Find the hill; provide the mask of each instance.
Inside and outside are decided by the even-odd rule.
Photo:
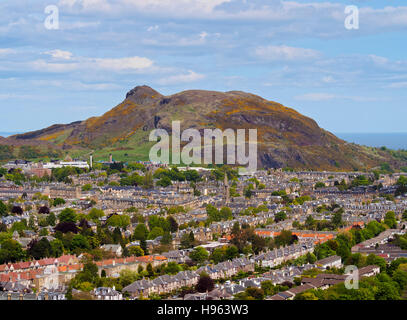
[[[95,117],[65,125],[59,124],[40,130],[0,139],[0,160],[30,154],[35,158],[50,156],[62,156],[69,153],[72,157],[84,156],[93,150],[96,159],[106,159],[111,152],[116,160],[147,160],[149,149],[154,143],[148,141],[149,132],[156,128],[163,128],[170,132],[172,120],[181,120],[181,129],[192,128],[200,129],[209,128],[231,129],[254,128],[258,130],[259,167],[290,167],[298,169],[331,170],[351,170],[371,168],[385,162],[396,168],[406,164],[394,157],[387,150],[365,147],[345,142],[329,132],[320,128],[314,120],[276,102],[266,100],[256,95],[239,91],[222,92],[198,90],[189,90],[169,96],[164,96],[148,86],[138,86],[127,93],[124,101],[100,117]]]

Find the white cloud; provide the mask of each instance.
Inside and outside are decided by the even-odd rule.
[[[335,79],[331,76],[324,76],[322,79],[323,82],[326,83],[331,83],[335,82]]]
[[[81,22],[83,21],[69,22],[61,21],[60,28],[62,30],[71,30],[85,28],[92,28],[97,27],[101,25],[101,23],[100,21],[92,22]]]
[[[80,69],[81,65],[78,63],[55,63],[46,61],[42,59],[40,59],[29,63],[28,64],[32,69],[43,72],[54,72],[58,73],[63,72],[61,73],[68,72],[72,72],[72,71]]]
[[[354,96],[347,96],[339,95],[328,93],[307,93],[309,94],[300,95],[293,98],[297,100],[308,101],[316,101],[314,102],[322,101],[335,100],[333,99],[349,100],[357,102],[370,102],[382,100],[380,101],[385,101],[388,99],[384,98],[379,99],[374,97]]]
[[[134,57],[123,58],[113,59],[93,59],[93,61],[90,61],[90,64],[94,64],[98,67],[102,69],[115,71],[138,70],[148,68],[153,65],[153,61],[147,58],[141,57]]]
[[[223,3],[229,2],[232,0],[60,0],[59,5],[73,9],[78,9],[82,11],[96,11],[110,13],[116,12],[117,13],[124,12],[130,10],[153,14],[163,14],[182,17],[198,16],[203,14],[208,15],[212,13],[215,7]]]
[[[57,49],[55,50],[53,50],[45,52],[43,53],[50,55],[52,58],[60,60],[69,60],[71,59],[73,55],[72,53],[68,51],[65,51]]]
[[[306,94],[298,96],[295,97],[296,100],[313,101],[322,101],[331,100],[337,98],[337,96],[333,94],[325,93],[310,93]]]
[[[158,83],[162,85],[171,85],[181,83],[187,83],[202,80],[206,76],[202,74],[199,74],[191,70],[189,70],[187,74],[184,74],[176,75],[165,78],[159,80]]]
[[[78,57],[74,57],[72,53],[66,51],[54,50],[45,53],[50,55],[55,60],[65,60],[65,62],[58,62],[48,61],[41,59],[28,63],[32,68],[39,71],[54,72],[69,72],[77,70],[89,69],[110,71],[115,72],[129,72],[147,69],[153,66],[154,62],[148,58],[135,56],[134,57],[116,58],[98,58]]]
[[[315,59],[321,56],[321,52],[311,49],[295,47],[285,46],[286,45],[276,46],[271,45],[269,46],[256,48],[255,51],[256,56],[266,60],[273,61],[287,61],[306,60]]]
[[[369,54],[369,58],[376,64],[380,65],[384,65],[388,63],[390,61],[387,58],[371,54],[370,56]]]
[[[159,26],[157,25],[153,25],[155,26],[151,26],[147,28],[147,30],[148,32],[155,31],[159,29]]]
[[[407,82],[394,82],[396,83],[392,83],[387,86],[387,88],[397,88],[395,89],[403,88],[407,88]]]
[[[8,48],[0,48],[0,56],[3,55],[7,55],[15,53],[15,50]]]
[[[200,39],[204,40],[208,35],[208,33],[204,31],[199,34]]]

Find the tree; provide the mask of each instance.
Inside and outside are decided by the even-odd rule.
[[[164,232],[164,230],[160,227],[154,227],[150,232],[148,235],[148,240],[153,240],[160,236],[163,236]]]
[[[164,270],[166,274],[170,274],[174,275],[181,271],[182,271],[182,269],[180,265],[179,265],[175,262],[168,262],[168,263]]]
[[[46,218],[46,221],[47,225],[54,226],[55,226],[56,222],[56,217],[54,213],[52,211],[51,214],[50,212]]]
[[[12,215],[13,214],[22,215],[23,213],[23,209],[19,206],[13,206],[11,210]]]
[[[171,233],[167,231],[166,233],[165,231],[162,237],[161,242],[163,244],[167,244],[167,245],[171,243],[172,242],[172,238]]]
[[[72,250],[79,249],[90,249],[90,246],[88,241],[86,237],[82,235],[78,234],[74,236],[72,240],[71,245]]]
[[[4,202],[0,200],[0,216],[7,216],[8,210],[7,206],[3,203]]]
[[[305,227],[306,225],[307,229],[311,229],[310,230],[314,229],[316,221],[315,220],[312,216],[313,215],[308,215],[305,222]]]
[[[49,208],[47,206],[43,206],[39,208],[38,213],[41,214],[49,214],[50,212]]]
[[[9,262],[14,262],[23,260],[25,257],[25,253],[22,248],[20,244],[16,241],[11,239],[7,239],[7,240],[2,241],[0,251],[0,264],[3,264]]]
[[[201,293],[208,292],[212,291],[214,288],[214,282],[212,278],[208,275],[203,273],[203,274],[200,275],[200,277],[196,286],[196,290]]]
[[[232,236],[236,236],[239,235],[240,231],[240,226],[239,222],[236,221],[233,226],[232,229],[232,233],[231,231]]]
[[[105,215],[103,210],[95,208],[92,208],[89,212],[88,216],[90,220],[94,221],[95,222],[99,221],[100,218],[104,217],[104,215]]]
[[[148,255],[149,254],[148,251],[146,240],[142,239],[141,241],[140,239],[140,246],[143,250],[145,255]]]
[[[58,216],[60,222],[66,222],[75,223],[77,220],[77,216],[74,210],[70,208],[65,208],[67,209],[62,210],[60,214]]]
[[[237,257],[239,256],[239,251],[237,247],[233,245],[230,246],[229,245],[225,251],[225,258],[228,260],[232,260]]]
[[[0,222],[0,233],[5,232],[7,232],[7,225],[5,225],[5,224]]]
[[[250,287],[245,290],[247,295],[247,296],[252,297],[256,300],[263,300],[264,298],[264,293],[263,289],[252,287]]]
[[[253,251],[257,254],[261,251],[266,247],[266,240],[262,237],[255,234],[252,234],[249,239],[252,245],[252,247]]]
[[[52,248],[49,241],[45,237],[38,241],[36,240],[31,241],[31,242],[28,247],[27,254],[37,260],[48,257],[50,257],[52,252]]]
[[[406,193],[407,193],[407,177],[401,175],[396,184],[398,187],[395,193],[396,196],[402,195]]]
[[[400,295],[397,288],[395,287],[391,284],[387,282],[382,282],[378,284],[378,290],[375,296],[376,301],[377,300],[398,300],[400,299]]]
[[[66,233],[70,232],[74,233],[78,233],[79,230],[78,229],[75,223],[71,222],[60,222],[59,224],[54,227],[55,231],[58,231],[65,234]]]
[[[92,185],[90,184],[86,184],[82,186],[82,191],[84,191],[84,192],[92,190]]]
[[[223,248],[218,248],[214,249],[210,256],[210,260],[211,260],[216,264],[217,264],[225,260],[226,259],[225,254],[225,249]]]
[[[313,264],[315,263],[317,259],[315,255],[313,253],[309,252],[308,252],[306,256],[307,261],[308,263]]]
[[[64,199],[60,198],[55,198],[54,200],[53,198],[52,205],[52,206],[56,206],[54,207],[61,205],[62,205],[66,203]]]
[[[232,210],[230,208],[226,207],[222,207],[220,211],[219,210],[220,219],[223,220],[231,220],[233,219]]]
[[[406,288],[407,284],[407,272],[400,269],[398,270],[396,270],[393,275],[393,279],[399,286],[400,291],[404,290]]]
[[[129,249],[129,251],[130,255],[139,257],[140,256],[144,256],[144,250],[139,246],[131,246]]]
[[[142,240],[146,240],[148,235],[148,230],[145,224],[138,224],[135,229],[134,232],[134,236],[133,234],[134,239],[141,241]]]
[[[54,257],[58,257],[62,255],[64,253],[64,249],[62,241],[58,239],[56,239],[50,242],[52,256]]]
[[[170,215],[167,219],[168,222],[170,227],[170,232],[174,233],[175,232],[177,231],[179,227],[178,224],[175,219],[171,216]]]
[[[392,229],[397,227],[397,223],[395,215],[396,214],[392,211],[388,211],[385,215],[384,222],[389,228],[393,228]]]
[[[208,259],[209,254],[207,250],[202,247],[196,247],[189,255],[189,256],[194,262],[201,263]]]
[[[133,271],[124,269],[120,271],[120,284],[123,286],[121,287],[125,287],[137,280],[137,274]]]
[[[343,225],[342,216],[342,212],[338,212],[340,211],[333,213],[332,222],[332,224],[337,228]]]
[[[167,176],[163,176],[159,181],[157,181],[156,185],[159,186],[164,187],[164,188],[169,186],[173,184],[172,183],[171,179]]]
[[[318,300],[317,296],[312,292],[310,291],[305,291],[295,296],[294,300]]]
[[[146,173],[143,179],[143,188],[146,189],[150,189],[154,187],[153,177],[151,171],[150,171]]]
[[[279,222],[284,220],[287,219],[287,214],[283,211],[278,212],[275,216],[275,222]]]
[[[146,268],[146,270],[148,274],[150,277],[153,276],[154,276],[154,271],[151,263],[149,263]]]
[[[180,246],[182,249],[186,249],[192,247],[193,245],[193,241],[192,243],[190,237],[188,233],[184,233],[181,237],[180,242]]]
[[[314,187],[315,189],[322,188],[326,187],[325,183],[321,182],[317,182]]]
[[[369,265],[376,265],[380,267],[381,271],[385,271],[386,269],[387,264],[385,259],[381,257],[377,256],[373,254],[369,254],[366,260],[366,264]]]

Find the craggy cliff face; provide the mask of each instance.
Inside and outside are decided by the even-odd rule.
[[[177,120],[181,121],[181,130],[192,128],[201,130],[207,128],[258,129],[258,168],[277,167],[287,167],[321,170],[352,170],[372,167],[384,162],[392,162],[387,153],[378,151],[373,152],[369,149],[345,142],[319,127],[315,121],[298,113],[294,110],[272,101],[268,101],[258,96],[240,91],[222,92],[195,90],[186,91],[169,96],[164,96],[147,86],[139,86],[128,92],[124,101],[101,117],[94,117],[87,120],[66,125],[55,125],[49,128],[4,139],[0,143],[20,144],[24,141],[31,144],[36,141],[61,149],[85,149],[96,150],[116,146],[130,150],[135,145],[139,148],[145,147],[143,152],[147,152],[151,144],[148,140],[148,133],[155,128],[164,128],[170,133],[172,121]]]

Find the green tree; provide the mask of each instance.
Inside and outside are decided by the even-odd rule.
[[[148,239],[151,240],[153,240],[160,236],[163,236],[164,232],[164,230],[160,227],[154,227],[150,232],[148,235]]]
[[[7,216],[8,214],[8,209],[6,205],[0,200],[0,216]]]
[[[239,256],[239,251],[237,247],[233,245],[230,246],[229,245],[225,251],[225,258],[228,260],[232,260],[237,257]]]
[[[144,256],[144,250],[139,246],[133,246],[129,248],[129,251],[130,255],[137,256],[137,257],[142,256]]]
[[[209,255],[208,251],[202,247],[196,247],[189,255],[189,256],[194,262],[201,263],[208,259]]]
[[[284,220],[287,219],[287,215],[286,212],[282,211],[281,211],[277,213],[276,212],[275,218],[275,222],[279,222]]]
[[[398,300],[400,299],[400,295],[397,288],[390,283],[386,282],[382,282],[378,284],[378,290],[375,296],[376,301],[377,300]]]
[[[342,226],[343,224],[342,216],[342,212],[340,212],[338,211],[333,214],[332,220],[332,224],[337,228]]]
[[[13,262],[20,261],[24,259],[26,255],[21,246],[17,241],[10,239],[6,239],[1,242],[0,255],[0,264],[3,264],[9,262]]]
[[[92,190],[92,185],[90,184],[86,184],[82,186],[82,191],[84,191],[84,192]]]
[[[77,217],[76,213],[73,209],[69,208],[65,208],[67,209],[62,210],[60,214],[58,216],[60,222],[69,222],[76,223],[77,219]]]
[[[34,240],[30,245],[27,251],[27,254],[37,260],[48,257],[50,257],[52,253],[52,248],[48,240],[45,237],[38,241]]]
[[[64,249],[62,241],[58,239],[55,239],[50,242],[51,249],[51,253],[53,257],[58,257],[64,254]]]
[[[182,271],[182,269],[180,265],[179,265],[175,262],[168,262],[168,263],[164,270],[166,274],[170,274],[174,275],[181,271]]]
[[[144,223],[137,225],[134,231],[134,236],[133,234],[134,239],[139,240],[146,240],[148,236],[148,230]]]
[[[166,218],[168,219],[167,220],[170,227],[170,232],[174,233],[175,232],[177,231],[179,227],[178,224],[175,219],[171,216],[170,216]]]
[[[51,226],[55,226],[56,224],[56,217],[54,213],[52,212],[51,212],[47,215],[46,220],[47,225]]]
[[[389,228],[393,228],[392,229],[397,227],[397,223],[395,215],[396,214],[392,211],[388,211],[385,215],[384,222]]]
[[[95,222],[99,221],[99,219],[105,216],[105,214],[103,210],[95,208],[93,208],[89,211],[88,218],[91,220]]]

